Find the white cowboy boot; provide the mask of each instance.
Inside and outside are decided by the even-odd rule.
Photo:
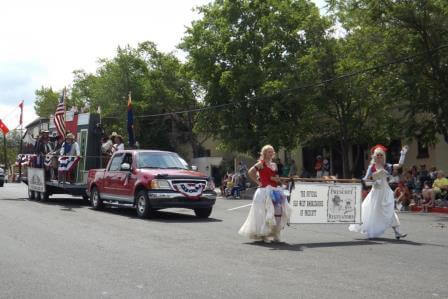
[[[395,233],[395,237],[398,241],[401,238],[403,238],[407,236],[407,234],[404,234],[400,233],[399,228],[399,226],[395,226],[397,227],[392,227]]]

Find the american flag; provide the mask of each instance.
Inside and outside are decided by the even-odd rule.
[[[66,130],[65,123],[65,96],[66,90],[65,87],[59,99],[59,101],[55,114],[54,119],[54,123],[58,132],[59,136],[65,137]]]

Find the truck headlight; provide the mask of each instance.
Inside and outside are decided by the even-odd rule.
[[[150,182],[149,187],[151,189],[158,189],[171,190],[171,187],[168,181],[166,180],[154,179]]]

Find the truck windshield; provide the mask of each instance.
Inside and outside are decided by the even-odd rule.
[[[145,152],[139,153],[138,160],[138,168],[148,168],[169,169],[188,169],[187,163],[175,153],[157,152]]]

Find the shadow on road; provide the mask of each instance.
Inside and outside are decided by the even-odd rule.
[[[125,216],[129,218],[146,221],[150,221],[172,223],[193,223],[216,222],[222,222],[222,219],[210,218],[202,219],[192,215],[170,211],[171,210],[156,211],[154,217],[147,219],[141,219],[137,217],[135,209],[131,208],[116,207],[110,206],[112,207],[105,207],[103,210],[95,212],[101,213],[102,212],[114,214],[118,216]],[[46,201],[31,201],[41,204],[45,205],[49,205],[60,206],[62,211],[75,212],[76,209],[90,207],[90,203],[81,198],[51,198]],[[23,198],[19,200],[28,200],[27,198]]]
[[[75,209],[84,208],[90,205],[89,204],[88,202],[81,198],[75,198],[69,197],[71,198],[50,198],[49,200],[43,201],[32,201],[34,202],[45,205],[52,205],[56,206],[56,205],[61,207],[61,211],[75,212]]]
[[[273,250],[283,250],[298,251],[302,251],[307,248],[317,248],[340,247],[352,246],[373,245],[380,245],[384,243],[381,243],[369,240],[361,240],[359,241],[354,241],[332,242],[324,242],[296,244],[291,244],[283,242],[275,243],[265,243],[261,241],[258,241],[250,243],[244,243],[249,245],[253,245],[270,248]]]
[[[101,212],[105,212],[119,215],[126,216],[130,218],[135,219],[146,221],[160,222],[169,223],[193,223],[216,222],[222,222],[222,219],[210,218],[202,219],[192,215],[170,211],[169,210],[157,211],[155,212],[153,217],[148,219],[141,219],[137,217],[135,209],[128,208],[112,207],[108,207]]]
[[[1,201],[26,201],[29,199],[27,198],[13,198],[15,199],[11,198],[3,198],[1,199],[0,200]]]
[[[304,251],[304,249],[311,248],[320,248],[343,247],[352,246],[375,245],[383,245],[388,243],[395,244],[417,246],[429,246],[446,247],[448,246],[437,244],[425,243],[421,243],[408,240],[400,240],[384,238],[375,238],[370,240],[362,239],[356,239],[352,241],[332,242],[324,242],[296,244],[291,244],[283,242],[277,243],[265,243],[261,241],[249,242],[243,244],[264,247],[274,250]]]

